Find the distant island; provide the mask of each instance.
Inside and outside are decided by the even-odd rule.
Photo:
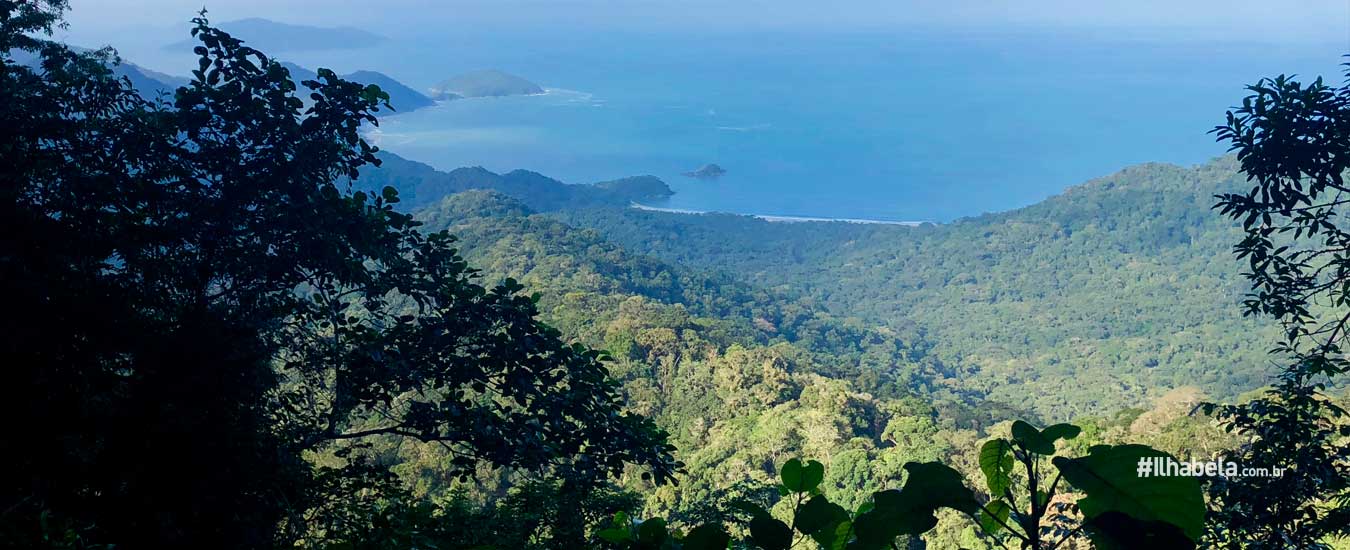
[[[702,179],[715,179],[725,174],[726,170],[716,164],[709,163],[696,170],[682,173],[683,176]]]
[[[373,84],[379,87],[390,96],[389,102],[396,112],[403,113],[430,106],[435,104],[432,99],[410,87],[380,72],[365,70],[361,70],[339,76],[343,79],[366,85]],[[304,81],[317,79],[317,75],[314,70],[289,62],[281,62],[282,66],[287,68],[295,82],[299,84]]]
[[[438,84],[431,91],[430,98],[438,100],[480,97],[493,97],[542,94],[546,91],[540,86],[521,77],[495,70],[478,70],[453,77]]]
[[[290,24],[259,18],[249,18],[222,23],[218,26],[237,38],[245,40],[248,46],[270,52],[339,49],[352,49],[368,47],[384,42],[385,37],[361,29],[350,27],[324,27]],[[190,50],[199,44],[194,37],[166,45],[164,49],[179,50]]]

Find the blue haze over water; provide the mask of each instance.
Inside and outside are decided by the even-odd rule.
[[[378,70],[421,90],[466,69],[496,68],[526,77],[551,90],[543,96],[459,100],[385,119],[376,138],[385,150],[444,169],[477,164],[495,171],[525,168],[574,184],[642,174],[658,175],[678,191],[672,199],[650,206],[767,215],[938,221],[1024,206],[1130,164],[1153,161],[1195,164],[1225,152],[1207,133],[1245,93],[1242,86],[1280,72],[1325,75],[1338,83],[1343,44],[1249,44],[1187,39],[1183,36],[1118,37],[1107,34],[934,32],[854,33],[654,33],[445,32],[396,36],[383,46],[361,50],[300,52],[280,56],[309,67]],[[695,180],[678,175],[707,163],[720,164],[728,173],[716,181]],[[180,74],[191,66],[189,57],[168,59],[163,52],[151,67]]]

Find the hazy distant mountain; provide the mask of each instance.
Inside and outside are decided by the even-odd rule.
[[[494,70],[480,70],[458,75],[440,83],[432,89],[431,97],[435,99],[452,99],[456,96],[469,97],[489,97],[542,94],[545,90],[540,86],[521,77]]]
[[[346,79],[364,84],[374,84],[390,95],[390,103],[397,112],[406,112],[433,105],[434,101],[425,95],[382,73],[373,71],[361,70],[342,76]]]
[[[113,74],[127,78],[140,94],[148,99],[155,99],[161,92],[166,93],[169,99],[173,99],[173,92],[180,86],[188,85],[188,78],[177,77],[145,68],[142,66],[124,63],[112,69]]]
[[[363,84],[375,84],[390,95],[390,103],[394,108],[396,112],[407,112],[435,104],[430,98],[408,86],[384,74],[374,71],[362,70],[339,76],[344,79]],[[317,73],[313,70],[288,62],[281,62],[289,71],[293,80],[298,84],[306,80],[313,80],[317,78]],[[308,94],[301,94],[307,101]]]
[[[162,92],[171,95],[179,87],[187,84],[189,79],[173,76],[148,69],[122,60],[120,64],[112,66],[113,73],[119,77],[126,77],[140,94],[146,98],[153,99]],[[11,58],[19,64],[34,67],[39,64],[35,54],[22,50],[15,49],[10,51]],[[91,51],[77,46],[70,46],[73,51]]]
[[[664,182],[653,176],[638,176],[589,185],[569,184],[526,170],[516,170],[502,174],[495,173],[480,167],[466,167],[444,172],[422,163],[405,159],[386,151],[378,154],[382,162],[380,167],[369,166],[362,168],[360,177],[355,182],[356,189],[378,193],[387,185],[398,191],[402,208],[411,209],[438,202],[448,195],[472,189],[488,189],[511,196],[536,211],[605,206],[628,207],[632,202],[669,197],[673,192]]]
[[[280,64],[289,71],[291,79],[299,86],[304,80],[317,80],[317,73],[313,70],[304,67],[291,62],[284,61]]]
[[[189,83],[189,79],[155,71],[130,63],[124,62],[113,69],[114,73],[128,78],[137,91],[143,96],[152,97],[162,91],[168,93],[171,97],[176,89]]]
[[[289,24],[258,18],[249,18],[219,24],[219,27],[237,38],[245,40],[249,46],[268,52],[337,49],[349,49],[369,47],[385,41],[385,37],[352,27],[323,27]],[[184,49],[189,50],[198,44],[196,40],[190,38],[167,45],[166,49]]]

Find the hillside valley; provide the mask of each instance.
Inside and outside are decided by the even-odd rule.
[[[1244,285],[1230,251],[1237,230],[1206,211],[1215,194],[1237,186],[1234,162],[1225,158],[1192,168],[1144,164],[1080,185],[1040,204],[1014,211],[919,227],[818,222],[776,223],[738,215],[652,212],[623,207],[623,199],[604,201],[592,187],[549,182],[535,188],[504,184],[497,175],[458,170],[447,174],[392,158],[365,183],[374,187],[389,182],[412,195],[411,206],[426,205],[426,194],[479,187],[499,190],[545,213],[530,217],[557,219],[552,235],[580,234],[628,254],[719,275],[880,335],[907,334],[925,359],[941,366],[922,382],[933,397],[955,401],[985,400],[1027,407],[1049,421],[1142,405],[1176,387],[1193,386],[1228,399],[1265,383],[1268,343],[1277,335],[1273,327],[1238,315]],[[525,275],[521,267],[500,266],[487,272],[499,277]],[[562,247],[558,253],[591,257],[582,249]],[[667,293],[659,299],[683,304],[688,298]],[[884,360],[870,366],[884,373],[891,368]]]
[[[1141,37],[992,34],[909,34],[752,28],[575,32],[549,25],[496,24],[460,20],[430,7],[372,17],[302,6],[250,8],[249,17],[309,13],[309,26],[251,17],[217,25],[201,9],[186,43],[115,16],[110,23],[145,30],[131,64],[114,50],[68,47],[97,34],[67,34],[66,1],[0,2],[0,116],[12,137],[1,143],[0,284],[13,309],[0,333],[8,468],[0,469],[0,548],[63,550],[156,548],[534,550],[1221,550],[1350,550],[1350,390],[1338,377],[1350,371],[1350,230],[1343,209],[1350,191],[1350,85],[1263,78],[1213,127],[1224,88],[1271,63],[1297,70],[1302,47],[1253,58],[1254,41],[1231,47]],[[514,74],[466,67],[508,67],[551,83],[548,89]],[[79,22],[117,12],[84,7]],[[192,55],[190,80],[171,76]]]
[[[755,498],[755,482],[767,483],[772,470],[759,467],[783,456],[821,456],[830,461],[829,496],[852,504],[879,487],[869,480],[896,478],[905,460],[950,460],[979,476],[973,450],[981,437],[1006,430],[1011,418],[1032,418],[1042,424],[1071,421],[1093,430],[1092,441],[1143,441],[1182,455],[1211,452],[1226,441],[1207,418],[1188,414],[1202,399],[1233,399],[1264,384],[1271,329],[1236,313],[1243,288],[1228,247],[1234,231],[1197,206],[1235,182],[1231,158],[1191,168],[1146,164],[1086,183],[1033,207],[940,225],[914,227],[832,222],[774,223],[746,216],[674,214],[633,209],[599,194],[604,185],[570,185],[532,173],[495,174],[474,168],[445,173],[383,153],[384,165],[355,180],[371,191],[388,184],[412,195],[406,204],[430,230],[448,230],[487,283],[513,278],[537,295],[544,318],[568,338],[608,351],[630,407],[667,428],[690,472],[679,487],[649,488],[644,511],[683,522],[709,517],[708,499]],[[973,532],[946,516],[930,541],[960,541],[969,547],[982,547]],[[437,451],[421,448],[401,468],[419,480],[434,469]],[[455,485],[432,483],[426,494],[444,494]]]

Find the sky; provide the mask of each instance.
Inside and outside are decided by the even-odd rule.
[[[205,3],[216,22],[256,16],[298,24],[355,26],[383,33],[453,29],[456,25],[519,26],[548,26],[552,28],[672,31],[693,27],[718,30],[792,29],[843,30],[883,30],[909,27],[1046,28],[1146,33],[1183,33],[1210,38],[1265,41],[1338,41],[1350,44],[1350,0],[749,0],[72,0],[70,38],[102,37],[135,28],[165,28],[183,24]]]

